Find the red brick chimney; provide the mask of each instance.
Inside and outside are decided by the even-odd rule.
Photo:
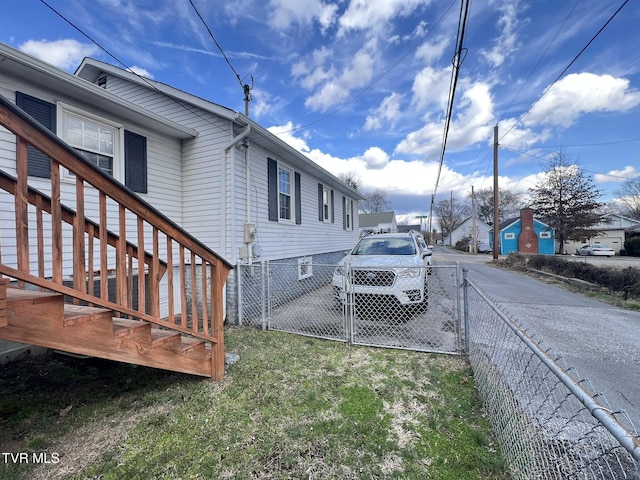
[[[518,237],[518,249],[521,254],[539,254],[538,238],[534,229],[533,210],[529,208],[521,209],[520,215],[521,221],[521,231]]]

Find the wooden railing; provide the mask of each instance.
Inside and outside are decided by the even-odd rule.
[[[108,175],[82,158],[78,153],[6,99],[0,95],[0,124],[16,136],[16,177],[0,172],[0,188],[14,197],[15,226],[0,225],[0,274],[16,279],[20,283],[27,283],[66,295],[74,302],[109,308],[122,317],[143,320],[212,342],[212,366],[214,378],[222,378],[224,366],[223,315],[223,287],[231,267],[227,262],[153,207]],[[50,179],[37,179],[48,183],[49,195],[28,186],[27,144],[51,158]],[[62,205],[62,195],[75,209]],[[61,181],[62,168],[71,172]],[[12,202],[2,202],[3,208]]]

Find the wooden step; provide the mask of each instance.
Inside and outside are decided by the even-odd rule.
[[[113,324],[113,334],[114,338],[118,338],[138,334],[146,335],[150,338],[151,325],[147,322],[114,317],[112,320]]]
[[[27,319],[32,322],[58,322],[62,324],[64,308],[64,297],[56,293],[45,292],[8,287],[6,291],[6,295],[7,305],[6,310],[8,318],[7,323],[17,322],[21,322]]]
[[[111,318],[113,314],[111,310],[102,308],[65,304],[64,309],[63,324],[65,327],[83,324],[84,323],[97,320],[103,318]]]
[[[6,294],[6,322],[0,323],[0,338],[67,352],[208,377],[212,377],[211,345],[200,339],[188,337],[169,329],[152,328],[152,323],[113,317],[113,311],[102,308],[64,304],[64,296],[53,293],[25,290],[8,287]],[[0,311],[2,307],[2,294],[0,290]]]

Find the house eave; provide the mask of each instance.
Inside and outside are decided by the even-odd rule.
[[[361,200],[365,198],[362,194],[348,185],[279,138],[247,116],[225,107],[188,93],[160,82],[141,77],[133,73],[91,58],[85,58],[76,71],[75,75],[89,82],[95,82],[100,75],[107,73],[148,88],[152,88],[180,101],[188,103],[232,122],[241,128],[251,125],[249,140],[269,151],[276,157],[301,168],[314,175],[328,185],[348,194],[352,199]]]
[[[20,80],[27,79],[34,84],[40,86],[44,89],[64,95],[92,105],[95,109],[125,118],[133,122],[150,127],[161,133],[180,139],[193,138],[199,134],[196,130],[172,121],[129,102],[83,79],[67,73],[50,64],[27,55],[4,44],[0,43],[0,70]]]

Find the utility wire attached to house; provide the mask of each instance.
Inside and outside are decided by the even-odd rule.
[[[222,55],[228,65],[236,77],[244,93],[245,111],[245,115],[249,117],[249,109],[248,105],[251,100],[251,91],[253,87],[253,76],[251,76],[251,86],[244,84],[242,79],[233,66],[222,48],[213,34],[207,23],[200,13],[192,0],[188,0],[190,4],[209,34],[211,38]]]

